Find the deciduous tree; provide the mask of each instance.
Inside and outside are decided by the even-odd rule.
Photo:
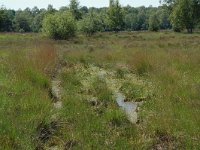
[[[109,20],[110,24],[110,28],[115,31],[119,31],[123,29],[124,23],[124,19],[123,21],[124,16],[121,5],[120,5],[118,0],[110,0],[110,4],[108,12]]]
[[[79,8],[79,4],[78,0],[71,0],[70,3],[69,8],[70,6],[70,10],[75,19],[77,20],[81,19],[81,13]]]
[[[4,31],[2,32],[7,31],[12,31],[12,15],[9,15],[9,12],[11,11],[9,11],[4,8],[0,8],[0,31]]]
[[[180,31],[185,28],[187,29],[188,33],[192,33],[195,26],[199,21],[200,13],[200,0],[163,0],[172,7],[171,20],[171,21],[174,31]]]
[[[88,36],[90,36],[101,30],[103,27],[101,23],[100,17],[99,17],[97,13],[91,12],[83,18],[80,22],[79,25],[81,33],[82,32]]]
[[[159,23],[158,15],[155,13],[151,15],[149,19],[149,30],[152,31],[158,31],[159,29],[160,21]]]

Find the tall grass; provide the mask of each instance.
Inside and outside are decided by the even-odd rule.
[[[199,94],[200,72],[199,66],[200,60],[199,44],[200,36],[197,32],[192,35],[164,32],[153,33],[149,32],[139,32],[129,33],[123,32],[118,34],[112,33],[100,33],[92,37],[86,37],[80,36],[70,41],[58,41],[54,42],[44,39],[38,35],[33,34],[29,35],[13,35],[5,34],[0,36],[0,63],[0,142],[0,149],[28,149],[43,148],[56,145],[60,148],[91,149],[191,149],[199,149],[200,131],[200,111]],[[133,125],[128,122],[124,114],[113,100],[111,92],[108,90],[109,85],[99,80],[92,82],[93,89],[86,92],[83,89],[81,82],[83,76],[78,68],[80,64],[86,68],[91,64],[107,70],[116,71],[117,78],[126,80],[125,76],[126,72],[131,73],[141,80],[150,82],[151,86],[149,87],[152,92],[148,97],[139,111],[139,115],[140,121],[138,125]],[[52,123],[51,116],[55,113],[52,107],[51,100],[48,95],[48,89],[50,85],[50,76],[54,71],[55,65],[58,61],[57,52],[63,55],[63,58],[67,63],[61,76],[62,85],[63,89],[62,96],[63,107],[60,111],[56,111],[56,121]],[[121,89],[130,99],[141,96],[146,87],[132,84],[129,80]],[[88,100],[88,93],[98,98],[95,104]],[[41,135],[45,132],[45,136]]]
[[[200,71],[199,67],[200,53],[199,51],[200,47],[199,43],[200,37],[198,33],[191,35],[170,33],[172,32],[152,33],[147,32],[145,33],[136,32],[138,33],[122,33],[118,34],[106,33],[98,35],[88,40],[80,38],[80,42],[72,43],[68,46],[63,43],[62,51],[66,51],[65,58],[74,64],[78,61],[85,64],[91,63],[95,65],[112,69],[116,69],[119,75],[123,78],[122,72],[120,71],[118,66],[127,66],[132,73],[137,74],[139,78],[152,82],[152,86],[153,94],[148,98],[146,103],[142,107],[140,112],[139,112],[141,120],[139,127],[137,128],[140,133],[135,141],[137,143],[144,148],[151,149],[157,149],[161,147],[165,149],[198,149],[200,146],[198,141],[200,140],[200,130],[199,126],[200,122],[199,117],[200,113],[199,108],[199,78]],[[129,93],[129,97],[133,96],[138,93]],[[134,92],[140,90],[137,89],[132,91]],[[92,46],[92,52],[90,44]]]
[[[47,41],[48,42],[42,42],[35,40],[29,39],[31,35],[27,35],[23,38],[25,42],[19,42],[19,44],[13,35],[13,38],[8,35],[9,39],[9,42],[14,42],[14,45],[10,45],[7,50],[2,49],[0,50],[5,51],[6,55],[3,59],[1,74],[1,80],[2,82],[0,91],[0,116],[1,120],[0,127],[0,149],[32,149],[36,148],[37,144],[37,137],[39,136],[37,132],[37,127],[43,122],[49,122],[52,114],[51,110],[52,105],[48,95],[48,90],[50,83],[50,79],[47,73],[47,69],[52,68],[55,63],[56,57],[56,53],[53,45]],[[4,39],[0,43],[4,44]],[[34,46],[35,44],[40,46]]]

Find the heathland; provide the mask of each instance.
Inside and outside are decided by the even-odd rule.
[[[200,65],[200,33],[195,33],[190,35],[182,33],[174,33],[165,31],[156,33],[150,32],[139,32],[99,33],[91,37],[87,37],[80,35],[73,39],[66,41],[56,41],[50,40],[39,34],[25,34],[3,33],[0,36],[0,149],[4,149],[8,150],[13,149],[84,149],[199,149],[200,133]],[[126,101],[145,101],[137,111],[138,115],[138,120],[136,124],[132,124],[127,118],[124,111],[119,108],[115,100],[112,89],[116,88],[126,95]],[[57,98],[52,93],[52,80],[59,80],[57,87],[59,87],[59,99],[60,103],[56,104]],[[110,82],[105,82],[105,80],[100,80],[101,76],[106,76]]]

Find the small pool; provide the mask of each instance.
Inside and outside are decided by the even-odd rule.
[[[116,101],[119,106],[125,111],[128,118],[130,122],[135,124],[136,122],[137,124],[138,119],[137,110],[138,104],[135,102],[125,102],[125,96],[121,93],[115,93]]]

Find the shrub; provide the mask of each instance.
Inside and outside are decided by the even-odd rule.
[[[43,32],[48,36],[56,40],[65,40],[75,36],[76,28],[76,23],[74,19],[74,18],[71,13],[67,12],[58,12],[58,13],[47,15],[49,16],[46,16],[43,22]]]
[[[101,30],[101,22],[97,14],[93,13],[90,13],[82,19],[79,23],[79,27],[80,31],[87,35],[88,36],[90,36]]]

